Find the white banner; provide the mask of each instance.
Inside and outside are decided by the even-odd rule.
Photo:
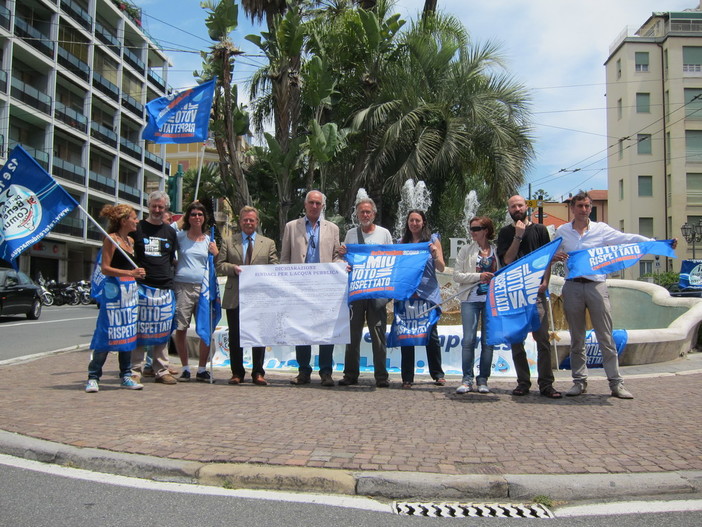
[[[345,262],[338,263],[266,265],[243,266],[239,279],[240,315],[240,342],[242,347],[255,346],[284,346],[326,344],[345,344],[349,342],[349,312],[347,302],[347,290],[348,276]]]

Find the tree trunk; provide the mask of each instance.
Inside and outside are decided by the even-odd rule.
[[[435,14],[437,6],[437,0],[425,0],[425,2],[423,12],[423,17],[425,17],[429,15],[430,14]]]

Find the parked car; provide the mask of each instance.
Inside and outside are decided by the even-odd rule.
[[[26,275],[13,269],[0,269],[0,316],[24,314],[31,320],[37,320],[40,316],[42,307],[41,294],[41,287],[36,284]]]

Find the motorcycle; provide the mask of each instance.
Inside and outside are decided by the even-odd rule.
[[[41,289],[40,297],[42,304],[46,306],[50,306],[54,304],[54,296],[51,291],[47,288],[47,283],[41,276],[37,281],[37,285],[39,285]]]
[[[89,305],[93,300],[90,294],[90,282],[84,280],[80,280],[82,281],[77,282],[76,287],[80,302],[83,305]]]

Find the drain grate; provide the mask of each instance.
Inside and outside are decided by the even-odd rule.
[[[475,504],[469,504],[454,502],[426,503],[412,502],[394,502],[393,509],[396,514],[410,516],[441,517],[451,518],[462,517],[497,517],[520,518],[555,518],[549,509],[540,504],[499,504],[495,503]]]

